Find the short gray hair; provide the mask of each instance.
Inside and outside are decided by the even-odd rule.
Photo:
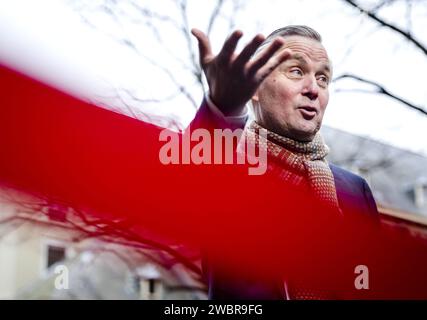
[[[322,41],[321,35],[315,30],[310,27],[303,25],[289,25],[284,27],[283,27],[276,30],[271,33],[267,37],[264,41],[258,48],[254,54],[253,57],[257,55],[262,49],[278,37],[299,36],[307,38],[312,39],[321,43]]]

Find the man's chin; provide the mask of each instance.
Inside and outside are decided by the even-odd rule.
[[[310,128],[312,129],[302,128],[304,129],[299,128],[298,130],[297,128],[291,131],[293,132],[290,134],[293,136],[289,138],[302,142],[309,142],[313,140],[318,130],[316,129]]]
[[[315,135],[319,129],[316,124],[311,122],[306,124],[304,120],[304,122],[299,124],[298,126],[290,127],[289,124],[274,123],[274,125],[270,124],[271,125],[264,125],[265,128],[282,136],[298,141],[305,142],[309,142],[313,140]]]

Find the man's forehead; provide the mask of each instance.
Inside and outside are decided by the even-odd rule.
[[[283,50],[287,49],[291,51],[293,56],[296,60],[300,60],[309,58],[309,59],[327,62],[329,63],[329,58],[326,50],[321,43],[313,39],[308,38],[299,36],[289,36],[284,38],[285,42],[283,46]]]

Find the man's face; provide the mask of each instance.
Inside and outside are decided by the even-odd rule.
[[[285,44],[282,50],[288,49],[292,55],[273,71],[261,84],[253,98],[255,115],[256,120],[264,127],[278,134],[300,141],[311,141],[320,128],[325,110],[329,99],[328,85],[331,77],[331,66],[325,49],[320,43],[312,39],[299,36],[290,36],[285,38]]]

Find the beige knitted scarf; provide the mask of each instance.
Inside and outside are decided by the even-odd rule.
[[[274,173],[281,179],[295,185],[308,184],[315,197],[327,205],[339,211],[339,207],[333,175],[329,166],[325,158],[329,151],[320,134],[318,132],[312,141],[308,142],[302,142],[281,136],[260,126],[257,122],[253,121],[245,130],[244,135],[247,143],[252,143],[256,146],[267,149],[267,170]],[[260,135],[259,132],[263,128],[268,135]]]

